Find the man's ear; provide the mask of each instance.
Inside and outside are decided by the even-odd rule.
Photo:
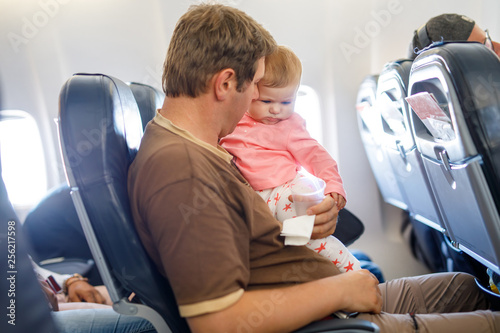
[[[222,100],[226,99],[228,95],[232,90],[236,90],[237,83],[235,71],[229,67],[218,72],[214,77],[214,91],[217,99]]]

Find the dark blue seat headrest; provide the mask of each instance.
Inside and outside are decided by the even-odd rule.
[[[149,85],[144,84],[135,82],[130,82],[126,84],[128,84],[133,94],[138,105],[141,117],[143,130],[149,121],[155,117],[156,111],[157,109],[161,109],[165,97],[163,93],[159,90]]]
[[[136,155],[142,136],[141,118],[134,97],[127,85],[120,81],[108,76],[100,75],[76,74],[63,86],[60,97],[60,110],[71,110],[71,117],[66,118],[66,112],[60,112],[61,133],[66,142],[66,155],[72,171],[79,171],[74,175],[79,186],[86,185],[111,176],[126,179],[128,166]]]

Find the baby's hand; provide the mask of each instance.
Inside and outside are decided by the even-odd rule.
[[[330,195],[334,200],[336,203],[337,207],[339,211],[345,207],[346,201],[343,196],[337,193],[332,192]]]

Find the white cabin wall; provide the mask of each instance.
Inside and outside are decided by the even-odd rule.
[[[338,162],[348,195],[347,207],[365,223],[365,235],[352,246],[365,250],[381,266],[387,278],[424,273],[424,267],[414,260],[398,232],[402,211],[382,202],[359,136],[354,103],[359,85],[365,75],[379,72],[385,62],[406,56],[407,48],[414,30],[431,17],[446,12],[463,13],[473,18],[484,28],[489,28],[492,38],[500,41],[500,3],[496,0],[479,0],[474,2],[463,0],[432,1],[428,0],[355,0],[235,0],[225,2],[245,11],[266,27],[280,44],[291,46],[302,60],[304,69],[302,83],[314,88],[319,93],[324,120],[323,134],[325,146]],[[53,119],[57,117],[59,91],[64,82],[75,72],[100,72],[115,76],[124,81],[139,81],[161,88],[161,70],[171,33],[177,20],[194,1],[160,0],[133,1],[129,0],[22,0],[0,0],[0,76],[4,109],[22,109],[34,115],[40,125],[47,156],[49,186],[54,186],[65,180],[58,149],[56,126]],[[359,44],[359,34],[369,27],[376,28],[364,43]],[[356,53],[346,55],[341,46],[348,44],[357,47]],[[23,39],[19,44],[12,43],[13,33]]]

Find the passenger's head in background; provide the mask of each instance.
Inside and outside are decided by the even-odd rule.
[[[201,4],[192,6],[178,21],[172,36],[164,65],[163,76],[163,89],[168,97],[184,96],[189,97],[196,97],[205,92],[208,80],[216,73],[226,68],[232,68],[236,74],[238,91],[243,91],[248,83],[253,79],[258,66],[258,60],[274,51],[276,43],[271,34],[252,18],[238,9],[222,5]]]
[[[421,50],[435,42],[446,41],[466,41],[483,43],[487,47],[494,51],[500,57],[500,44],[491,40],[488,30],[482,30],[473,20],[466,16],[457,14],[442,14],[432,18],[424,25],[415,31],[412,41],[410,44],[408,57],[413,59],[417,56],[416,52]]]
[[[267,124],[275,124],[290,117],[294,110],[296,97],[300,82],[302,71],[301,61],[291,49],[285,46],[279,46],[276,51],[266,57],[265,70],[264,77],[258,82],[259,94],[259,98],[253,101],[248,111],[248,115],[255,120]]]

